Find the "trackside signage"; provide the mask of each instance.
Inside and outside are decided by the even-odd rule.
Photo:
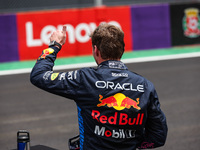
[[[170,23],[170,19],[169,16],[170,12],[169,5],[167,4],[163,4],[161,5],[143,5],[139,7],[135,5],[131,7],[132,30],[133,34],[133,44],[134,42],[133,49],[136,50],[152,49],[159,48],[166,48],[171,47],[170,26],[169,21]]]
[[[1,49],[0,62],[2,62],[32,60],[36,60],[43,50],[47,48],[49,43],[49,38],[52,32],[58,29],[61,29],[63,25],[67,25],[67,39],[65,45],[59,53],[57,57],[64,57],[90,55],[92,54],[91,40],[89,36],[90,34],[100,23],[105,22],[119,26],[125,32],[125,51],[132,51],[152,49],[169,48],[173,46],[199,44],[200,42],[200,3],[166,4],[149,4],[140,5],[107,7],[106,6],[94,8],[70,9],[24,12],[13,14],[0,14],[0,41]],[[111,74],[115,76],[119,74]],[[126,77],[126,74],[122,75]]]
[[[62,27],[62,25],[67,25],[67,39],[66,44],[63,48],[61,52],[59,53],[58,57],[62,57],[83,55],[87,55],[92,54],[91,41],[89,35],[100,23],[105,22],[115,25],[123,29],[125,36],[126,50],[131,50],[132,48],[131,30],[130,15],[130,7],[126,6],[127,7],[108,7],[96,8],[80,9],[62,10],[42,12],[18,13],[17,16],[18,33],[19,47],[19,52],[20,60],[25,60],[36,59],[40,54],[42,50],[46,48],[49,43],[49,38],[52,32],[56,30],[60,30]]]

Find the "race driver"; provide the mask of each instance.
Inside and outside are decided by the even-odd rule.
[[[46,91],[74,100],[77,103],[80,138],[80,150],[134,150],[138,148],[142,149],[159,147],[164,145],[167,137],[167,130],[166,118],[164,114],[161,110],[157,94],[153,84],[142,76],[128,70],[124,63],[120,60],[124,52],[124,34],[122,30],[116,26],[105,23],[99,25],[91,34],[92,48],[93,56],[98,66],[97,68],[83,68],[78,70],[66,72],[54,72],[53,69],[57,54],[60,51],[66,40],[66,26],[63,26],[62,31],[57,31],[53,32],[50,38],[50,43],[49,47],[43,51],[32,70],[30,77],[32,84]]]

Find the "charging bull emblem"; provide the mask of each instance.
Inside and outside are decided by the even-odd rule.
[[[142,109],[138,106],[139,104],[139,98],[136,98],[136,100],[130,99],[132,98],[127,97],[123,94],[122,93],[118,93],[114,95],[103,99],[103,96],[101,95],[99,95],[99,99],[100,103],[97,106],[99,107],[108,105],[106,106],[108,107],[112,107],[117,110],[122,110],[126,108],[129,109],[132,107],[138,110]]]
[[[50,48],[46,48],[48,49],[43,50],[42,54],[38,59],[38,60],[43,59],[45,59],[47,55],[49,55],[53,53],[54,51],[54,49]]]

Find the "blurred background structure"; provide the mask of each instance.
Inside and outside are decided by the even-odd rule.
[[[0,41],[1,49],[0,62],[24,61],[37,59],[41,49],[45,49],[48,46],[50,34],[54,31],[61,28],[64,23],[68,27],[67,34],[68,39],[66,43],[67,47],[63,47],[64,51],[61,52],[58,57],[73,57],[91,55],[91,50],[89,34],[102,22],[106,22],[121,27],[125,34],[125,51],[133,51],[148,50],[164,48],[170,48],[175,46],[196,45],[200,45],[200,0],[55,0],[50,0],[46,1],[42,0],[36,0],[32,1],[28,0],[0,0]],[[68,52],[66,48],[71,49]]]
[[[158,92],[162,108],[166,115],[169,129],[166,145],[158,150],[197,150],[200,146],[200,122],[199,118],[200,114],[200,91],[199,93],[200,82],[199,78],[200,72],[200,0],[0,0],[0,84],[0,145],[2,150],[7,150],[16,149],[16,137],[18,129],[25,129],[31,132],[31,146],[38,146],[52,147],[48,150],[58,149],[60,150],[67,149],[68,143],[68,139],[78,134],[78,122],[76,105],[73,101],[54,95],[50,94],[35,87],[30,83],[29,74],[36,60],[41,54],[42,50],[48,47],[50,33],[67,23],[68,28],[67,32],[68,38],[66,44],[62,49],[55,64],[63,71],[71,71],[68,65],[72,64],[77,67],[72,69],[79,69],[78,64],[84,65],[89,62],[95,62],[91,55],[91,44],[88,37],[89,32],[102,22],[114,23],[121,26],[125,34],[125,48],[128,52],[124,54],[126,59],[137,59],[142,57],[145,62],[140,61],[127,64],[129,69],[142,75],[153,82]],[[160,58],[159,61],[146,62],[147,58]],[[166,59],[162,59],[164,55],[173,57]],[[185,58],[180,59],[183,55]],[[65,68],[61,67],[63,64]]]
[[[49,1],[43,0],[1,0],[0,3],[0,13],[6,13],[24,11],[43,10],[55,9],[72,8],[80,8],[97,6],[102,5],[110,6],[119,5],[126,5],[139,4],[162,3],[183,3],[183,2],[187,3],[196,2],[200,2],[200,0],[47,0]]]

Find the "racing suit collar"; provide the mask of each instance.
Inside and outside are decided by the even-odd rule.
[[[109,61],[105,61],[98,65],[98,68],[105,67],[110,68],[114,69],[112,68],[119,69],[128,69],[123,62],[119,61],[111,60],[107,60]]]

